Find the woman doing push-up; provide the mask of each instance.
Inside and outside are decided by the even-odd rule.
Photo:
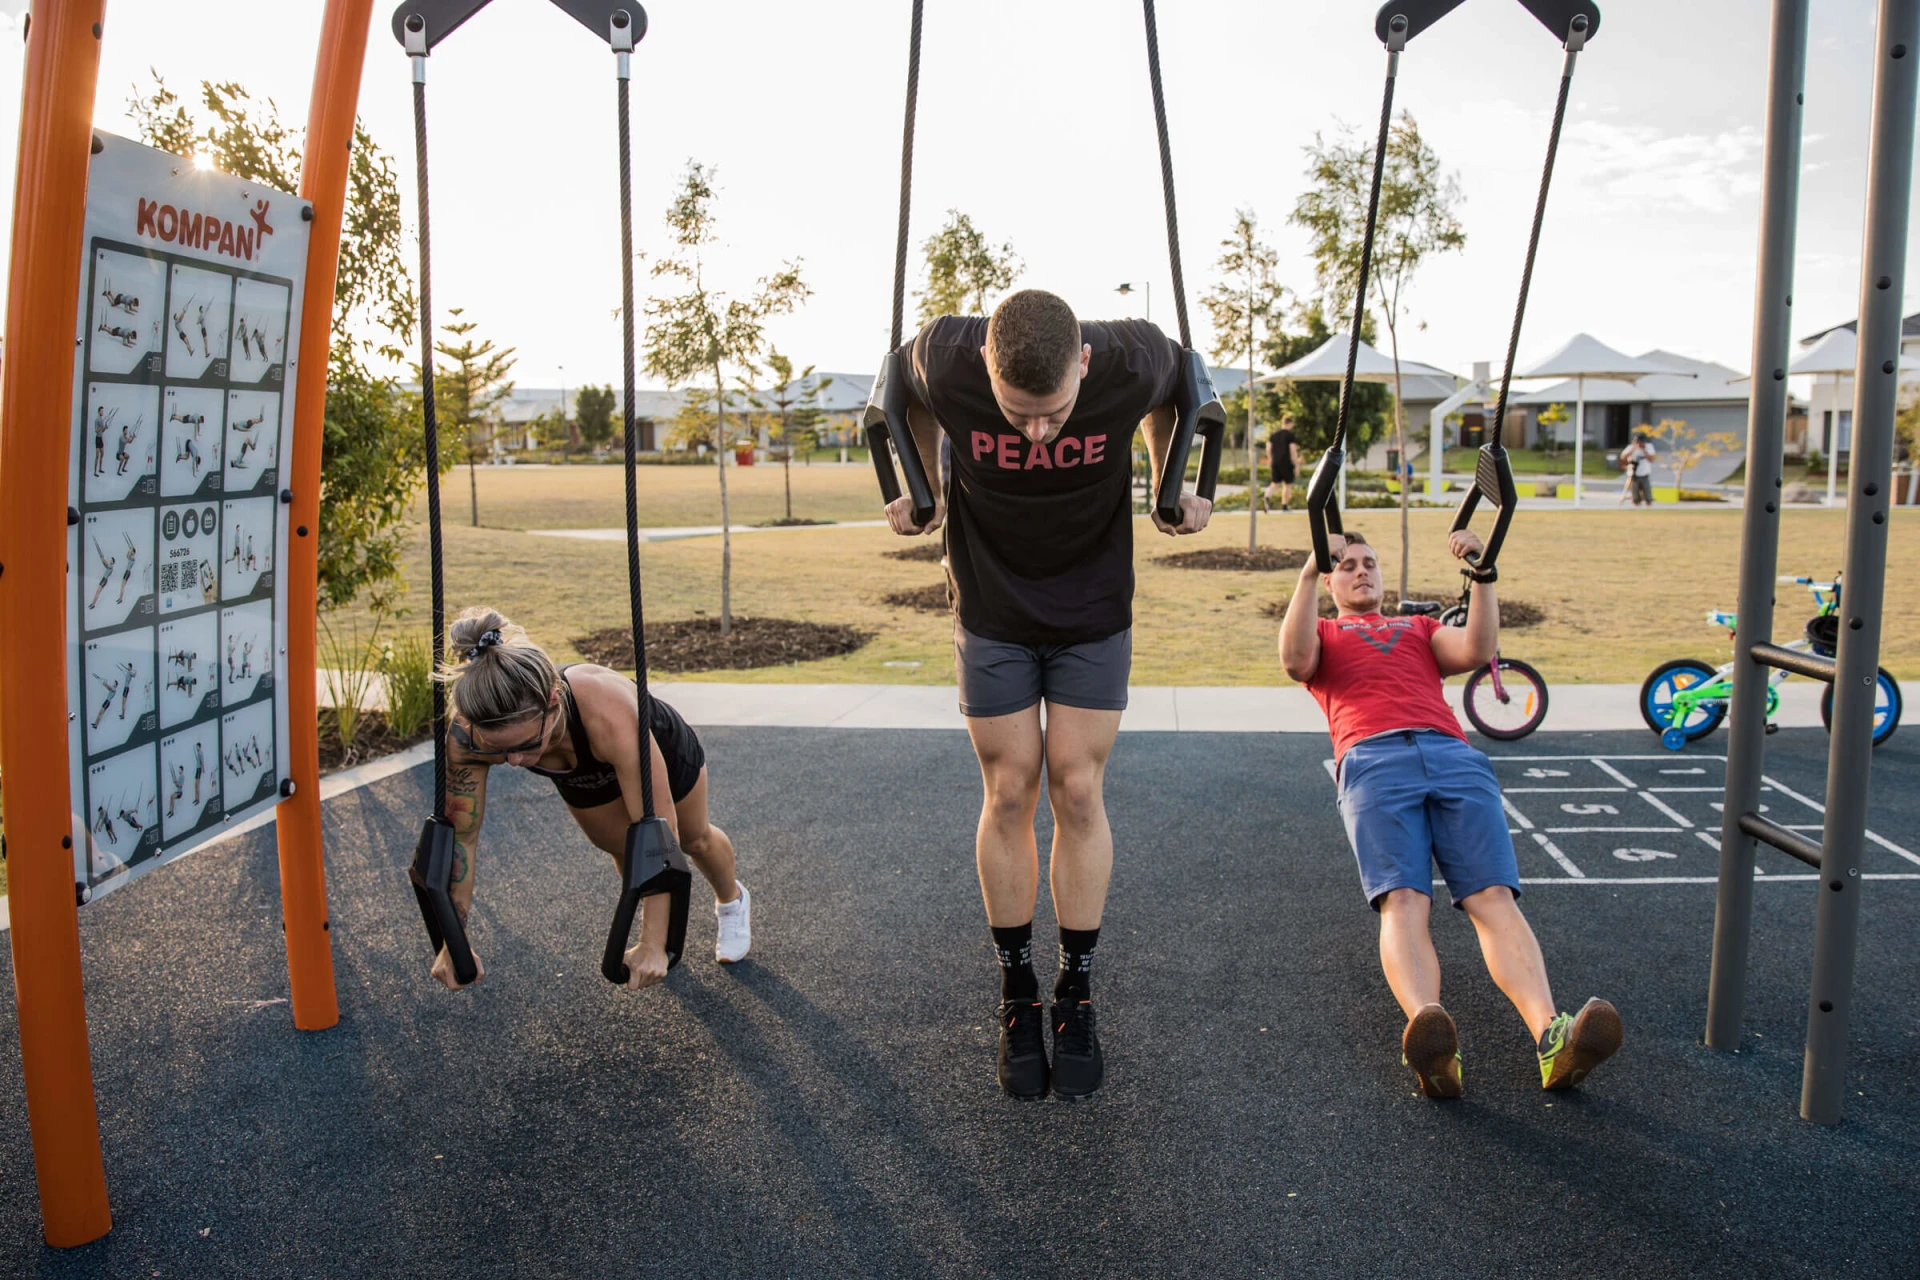
[[[451,691],[446,816],[454,829],[457,852],[449,890],[463,923],[472,906],[476,847],[483,818],[488,771],[497,764],[520,767],[549,778],[590,842],[620,860],[629,825],[642,819],[638,690],[635,681],[594,663],[557,667],[523,630],[492,609],[474,606],[457,617],[449,631],[449,660],[439,674]],[[702,745],[674,708],[652,695],[649,754],[655,794],[671,795],[673,806],[660,815],[674,829],[681,849],[716,891],[716,960],[725,964],[746,956],[750,942],[750,896],[736,878],[734,850],[726,833],[708,821],[709,778]],[[632,988],[651,986],[667,974],[668,900],[661,896],[642,899],[641,939],[626,955]],[[450,988],[459,986],[444,946],[434,960],[432,975]]]

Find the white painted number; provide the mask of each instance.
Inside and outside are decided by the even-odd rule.
[[[1569,771],[1536,767],[1530,767],[1525,772],[1524,776],[1533,779],[1538,779],[1556,777],[1569,777]]]
[[[1609,815],[1618,815],[1619,811],[1617,807],[1607,804],[1585,804],[1563,803],[1560,807],[1563,812],[1572,815],[1580,816]]]
[[[1618,848],[1613,851],[1613,857],[1628,862],[1646,862],[1658,859],[1677,859],[1677,854],[1663,851],[1639,848]]]

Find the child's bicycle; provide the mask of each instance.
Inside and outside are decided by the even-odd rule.
[[[1496,740],[1511,741],[1526,737],[1541,726],[1548,710],[1548,686],[1540,672],[1526,663],[1496,654],[1492,662],[1471,672],[1464,687],[1462,705],[1467,718],[1482,735]],[[1449,606],[1436,601],[1402,601],[1398,612],[1408,616],[1436,616],[1443,626],[1464,627],[1467,622],[1471,582],[1464,583],[1460,600]]]
[[[1667,749],[1677,751],[1713,732],[1724,719],[1732,692],[1732,661],[1716,667],[1699,659],[1682,658],[1661,663],[1644,681],[1639,698],[1642,716]],[[1782,577],[1778,581],[1808,586],[1820,611],[1806,624],[1805,637],[1784,647],[1831,658],[1837,653],[1840,582],[1816,582],[1808,577]],[[1876,687],[1873,744],[1876,748],[1896,732],[1902,713],[1902,697],[1898,683],[1881,667]],[[1767,695],[1767,733],[1776,732],[1775,716],[1779,705],[1778,687],[1789,673],[1776,669],[1770,673]],[[1715,610],[1706,615],[1708,622],[1734,634],[1737,618],[1734,612]],[[1833,691],[1829,684],[1820,703],[1823,722],[1831,731]]]

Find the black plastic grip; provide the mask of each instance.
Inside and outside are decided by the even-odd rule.
[[[438,818],[429,818],[423,828],[408,872],[436,959],[443,946],[448,951],[456,979],[463,987],[476,981],[477,969],[463,925],[453,902],[450,890],[452,871],[457,855],[453,826]]]
[[[1468,528],[1474,513],[1482,499],[1494,506],[1497,512],[1493,529],[1485,543],[1485,550],[1474,563],[1483,571],[1495,568],[1517,503],[1517,491],[1507,450],[1495,441],[1481,447],[1477,456],[1474,480],[1457,510],[1451,529],[1457,532]]]
[[[1318,572],[1323,575],[1332,573],[1334,568],[1330,542],[1331,535],[1344,535],[1344,527],[1339,504],[1339,479],[1344,460],[1344,449],[1329,448],[1320,457],[1309,485],[1306,505],[1309,531]]]
[[[1192,444],[1197,433],[1204,441],[1196,488],[1199,496],[1213,502],[1224,448],[1225,411],[1215,391],[1205,359],[1191,348],[1183,350],[1182,365],[1175,392],[1176,426],[1158,478],[1155,500],[1156,513],[1164,524],[1177,525],[1181,519],[1179,505]]]
[[[643,897],[670,895],[670,914],[666,949],[669,969],[678,963],[683,953],[690,905],[691,869],[670,825],[658,815],[629,825],[622,861],[622,890],[603,955],[602,974],[609,982],[624,986],[631,976],[625,957],[635,916]]]
[[[884,503],[890,503],[901,496],[900,479],[893,462],[897,455],[900,472],[904,472],[908,495],[912,498],[912,523],[923,528],[935,518],[934,496],[909,422],[907,386],[897,352],[886,353],[861,420]]]

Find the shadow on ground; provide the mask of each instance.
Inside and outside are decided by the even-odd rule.
[[[1715,1055],[1699,1045],[1714,897],[1711,885],[1538,885],[1525,899],[1565,1005],[1606,993],[1627,1017],[1628,1048],[1579,1094],[1543,1097],[1523,1027],[1485,977],[1464,920],[1437,912],[1448,1002],[1462,1025],[1469,1097],[1446,1106],[1415,1097],[1325,771],[1325,740],[1303,735],[1127,735],[1109,777],[1119,865],[1096,973],[1111,1066],[1108,1088],[1084,1105],[1008,1103],[992,1085],[994,977],[971,864],[976,770],[963,735],[925,731],[710,730],[718,820],[733,831],[758,908],[752,961],[727,971],[712,964],[710,896],[698,889],[689,966],[639,998],[608,987],[596,972],[613,880],[539,780],[516,774],[491,786],[475,934],[489,977],[463,996],[437,989],[401,869],[431,791],[425,769],[335,799],[326,814],[341,1024],[315,1035],[290,1029],[271,831],[201,854],[82,911],[94,1061],[116,1228],[104,1242],[62,1253],[42,1247],[12,1011],[0,1020],[0,1273],[37,1276],[860,1276],[1429,1275],[1914,1275],[1920,1227],[1920,1086],[1912,1069],[1920,880],[1868,886],[1846,1123],[1819,1129],[1796,1119],[1815,886],[1788,882],[1758,891],[1747,1052]],[[1879,757],[1874,825],[1889,834],[1916,830],[1916,742],[1897,738]],[[1771,740],[1770,769],[1818,797],[1824,737],[1793,730]],[[1552,735],[1522,746],[1532,753],[1647,752],[1644,735]]]

